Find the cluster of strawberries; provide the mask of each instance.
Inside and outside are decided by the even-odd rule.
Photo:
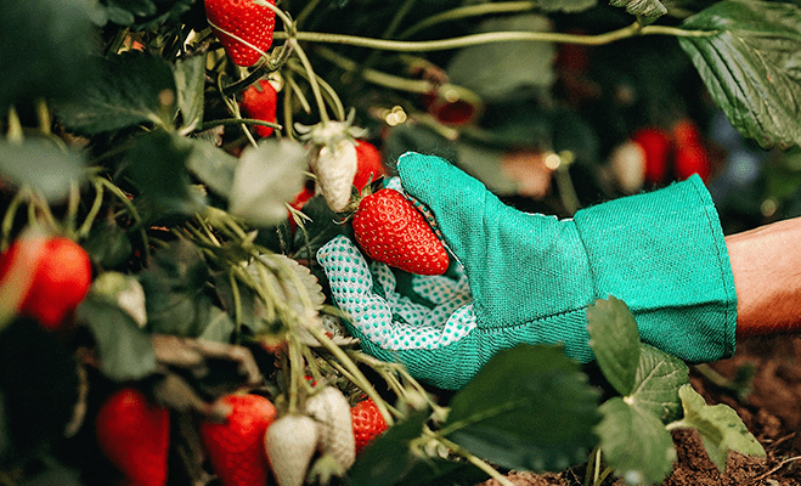
[[[327,386],[308,399],[303,414],[287,414],[277,419],[277,409],[266,397],[250,394],[237,394],[225,396],[220,400],[232,410],[224,423],[205,421],[200,424],[200,434],[211,468],[224,486],[243,486],[266,485],[271,472],[279,486],[301,486],[305,481],[311,460],[318,450],[322,457],[329,457],[335,473],[341,475],[353,464],[356,456],[377,436],[386,431],[387,425],[372,399],[361,400],[353,408],[337,388]],[[170,436],[170,414],[168,409],[151,403],[142,392],[134,388],[123,388],[112,395],[102,406],[95,420],[96,435],[101,448],[108,458],[126,477],[133,486],[163,486],[167,483]]]

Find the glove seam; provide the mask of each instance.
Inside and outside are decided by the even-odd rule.
[[[727,250],[721,247],[721,240],[722,234],[718,235],[718,231],[722,232],[721,226],[716,213],[709,213],[710,205],[714,210],[714,203],[699,176],[694,175],[689,178],[696,193],[702,203],[701,207],[711,233],[714,237],[716,255],[719,263],[719,277],[726,296],[725,315],[725,341],[724,345],[726,355],[732,355],[736,347],[734,336],[737,314],[736,310],[737,304],[737,298],[736,293],[732,293],[733,288],[729,284],[727,269],[731,269]]]

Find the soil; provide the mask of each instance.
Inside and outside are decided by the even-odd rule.
[[[671,475],[663,482],[662,486],[801,486],[801,336],[753,340],[738,344],[738,350],[732,358],[691,369],[691,381],[696,390],[703,395],[710,405],[723,403],[735,409],[751,432],[763,446],[767,454],[766,458],[756,458],[730,452],[725,473],[721,474],[708,458],[696,431],[674,431],[673,436],[678,458]],[[517,486],[582,486],[584,482],[583,466],[557,474],[537,474],[526,472],[513,472],[506,477]],[[624,481],[609,477],[602,486],[625,486]],[[494,479],[475,486],[501,486]]]

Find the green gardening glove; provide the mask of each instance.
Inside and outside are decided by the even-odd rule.
[[[428,320],[414,317],[404,318],[390,310],[380,318],[362,309],[388,293],[370,279],[355,287],[343,286],[341,281],[332,280],[331,285],[335,302],[352,315],[351,329],[361,340],[365,350],[383,360],[403,362],[412,374],[441,388],[460,389],[500,350],[522,343],[563,343],[566,355],[584,363],[593,359],[587,331],[586,308],[597,299],[613,295],[625,301],[636,317],[642,340],[690,362],[713,361],[732,354],[735,346],[736,296],[725,243],[715,208],[699,177],[650,193],[627,197],[579,211],[573,219],[561,220],[551,216],[523,213],[501,203],[481,183],[440,158],[411,153],[400,157],[398,168],[404,191],[430,209],[450,250],[463,265],[473,300],[458,308],[464,321],[458,339],[417,345],[395,344],[393,337],[416,327],[444,335],[449,319],[437,327]],[[344,248],[341,239],[323,247],[317,255],[330,280],[341,278],[347,273],[332,267],[331,259],[342,255],[333,247]]]

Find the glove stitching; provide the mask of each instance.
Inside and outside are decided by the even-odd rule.
[[[727,252],[725,256],[717,237],[712,239],[715,241],[715,249],[720,271],[719,276],[724,290],[726,294],[726,304],[724,310],[726,323],[725,330],[725,347],[726,353],[730,355],[734,353],[734,346],[729,345],[735,341],[733,334],[735,326],[728,325],[731,322],[736,322],[736,312],[737,300],[736,293],[732,296],[731,289],[727,283],[726,270],[730,265]],[[698,177],[691,177],[692,186],[702,203],[701,207],[710,230],[710,233],[714,235],[720,226],[715,213],[714,215],[710,214],[709,205],[714,203],[709,199],[705,188],[703,192],[698,184],[703,184]]]

